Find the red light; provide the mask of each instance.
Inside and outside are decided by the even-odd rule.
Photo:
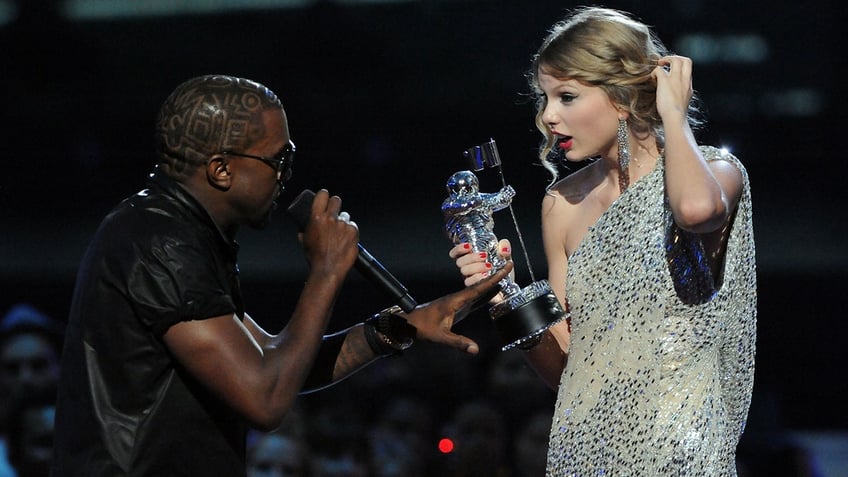
[[[454,443],[451,439],[447,438],[442,438],[438,444],[439,451],[445,454],[453,452],[454,448]]]

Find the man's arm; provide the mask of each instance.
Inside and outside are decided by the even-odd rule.
[[[363,325],[357,325],[341,333],[323,338],[332,307],[346,274],[356,259],[358,236],[355,225],[339,219],[340,202],[337,198],[329,199],[326,191],[320,191],[315,198],[309,225],[304,232],[303,242],[310,265],[310,273],[293,314],[285,328],[277,335],[266,334],[248,315],[243,321],[232,315],[182,322],[170,327],[164,336],[165,342],[178,361],[200,382],[229,405],[254,427],[267,430],[277,427],[301,391],[319,389],[340,381],[379,357],[366,340]],[[477,285],[420,306],[405,317],[417,330],[417,338],[443,344],[473,353],[479,350],[475,342],[455,334],[449,329],[467,314],[473,305],[496,289],[497,282],[511,270],[510,266]]]
[[[291,407],[306,379],[317,356],[333,305],[347,273],[355,261],[358,251],[358,232],[355,225],[339,218],[341,201],[322,190],[318,192],[312,205],[309,224],[304,231],[302,239],[310,270],[299,300],[286,327],[277,335],[259,335],[262,339],[258,341],[251,332],[259,328],[249,318],[246,325],[234,315],[180,322],[170,327],[164,336],[164,341],[176,358],[195,378],[239,413],[252,425],[260,429],[273,429]]]
[[[509,274],[512,269],[512,262],[496,273],[472,286],[419,306],[408,314],[400,313],[415,329],[415,339],[445,345],[472,354],[479,353],[479,346],[471,339],[453,332],[452,327],[480,304],[486,304],[491,296],[498,291],[498,282]],[[365,332],[365,324],[358,324],[341,332],[325,337],[314,365],[302,391],[309,392],[321,389],[341,381],[381,356],[368,343]],[[390,336],[393,341],[398,338]]]
[[[333,301],[328,299],[304,300],[303,296],[316,297],[321,296],[320,290],[313,290],[314,285],[331,291],[333,285],[325,281],[318,283],[308,281],[293,318],[280,334],[273,336],[266,333],[248,317],[242,322],[234,315],[175,324],[166,332],[165,341],[176,357],[192,374],[235,409],[252,425],[260,429],[269,430],[278,426],[300,392],[317,390],[339,382],[379,357],[366,341],[363,324],[356,325],[342,332],[322,338],[323,327],[314,326],[297,317],[302,307],[321,305]],[[467,315],[476,304],[486,302],[498,284],[513,268],[511,262],[500,271],[472,286],[420,306],[404,317],[417,329],[416,338],[449,346],[474,354],[480,349],[472,339],[451,332],[451,327]],[[254,337],[250,329],[260,332],[266,341],[263,347]]]

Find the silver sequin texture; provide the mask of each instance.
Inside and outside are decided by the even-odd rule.
[[[711,147],[701,147],[706,160],[725,159],[736,165],[744,175],[744,188],[728,241],[723,281],[712,299],[699,305],[686,305],[676,294],[664,243],[672,215],[664,204],[664,165],[661,157],[653,171],[635,183],[604,213],[569,259],[567,292],[572,314],[572,334],[568,362],[561,379],[550,439],[547,476],[735,476],[735,449],[745,425],[753,383],[756,323],[756,280],[750,190],[747,174],[741,163],[730,154]]]

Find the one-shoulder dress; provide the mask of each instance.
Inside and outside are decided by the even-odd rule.
[[[731,224],[722,271],[716,279],[704,276],[702,246],[674,225],[665,194],[664,160],[660,157],[654,170],[630,186],[602,215],[569,258],[566,291],[572,315],[572,330],[568,361],[561,378],[549,443],[547,476],[735,476],[735,451],[746,421],[753,384],[756,323],[756,269],[749,180],[744,166],[730,153],[704,145],[700,149],[708,161],[723,159],[737,165],[744,177],[743,192]],[[704,288],[705,280],[716,286]]]

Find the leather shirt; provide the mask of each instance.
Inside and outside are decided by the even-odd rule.
[[[192,378],[173,358],[163,341],[163,334],[175,323],[233,314],[243,317],[242,299],[238,284],[237,244],[224,236],[203,207],[185,189],[160,171],[153,171],[146,189],[124,200],[102,222],[79,268],[65,340],[56,421],[54,476],[245,475],[245,425],[233,411]]]

